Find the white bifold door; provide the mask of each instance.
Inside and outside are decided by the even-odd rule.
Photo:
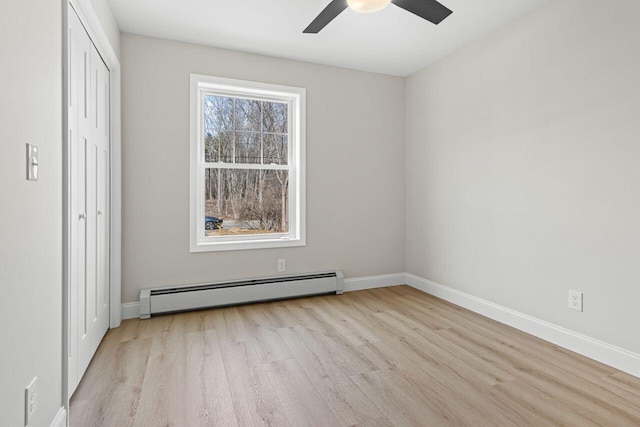
[[[69,178],[69,213],[71,217],[69,224],[69,326],[69,396],[73,394],[109,326],[109,240],[108,236],[109,218],[109,131],[110,127],[109,110],[109,72],[73,8],[69,6],[68,22],[69,94],[68,104]]]

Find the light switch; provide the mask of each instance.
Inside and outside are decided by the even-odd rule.
[[[39,163],[38,147],[31,144],[27,143],[27,180],[36,181],[38,180],[38,161]]]

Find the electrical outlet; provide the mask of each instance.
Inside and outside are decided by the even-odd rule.
[[[583,292],[573,290],[569,290],[569,295],[568,308],[578,311],[582,312],[583,310]]]
[[[26,387],[25,392],[25,426],[29,424],[30,420],[37,408],[37,377],[34,377],[30,384]]]
[[[278,272],[285,272],[286,270],[286,259],[278,259]]]

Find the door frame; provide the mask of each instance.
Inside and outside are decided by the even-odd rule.
[[[115,328],[121,325],[121,140],[121,66],[116,53],[107,36],[89,0],[61,0],[63,26],[62,30],[63,102],[63,136],[63,303],[63,340],[62,395],[64,408],[69,414],[68,382],[69,378],[69,346],[70,308],[68,303],[70,294],[70,273],[71,251],[70,238],[72,215],[70,202],[71,182],[70,155],[68,133],[68,92],[69,88],[68,51],[68,12],[69,4],[73,7],[108,69],[110,76],[110,106],[109,185],[110,212],[109,231],[109,328]],[[67,426],[69,420],[67,415]]]

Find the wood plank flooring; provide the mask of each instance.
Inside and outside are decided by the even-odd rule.
[[[640,426],[640,380],[406,286],[209,310],[125,321],[121,327],[108,332],[70,404],[71,427],[102,426],[324,426]]]

